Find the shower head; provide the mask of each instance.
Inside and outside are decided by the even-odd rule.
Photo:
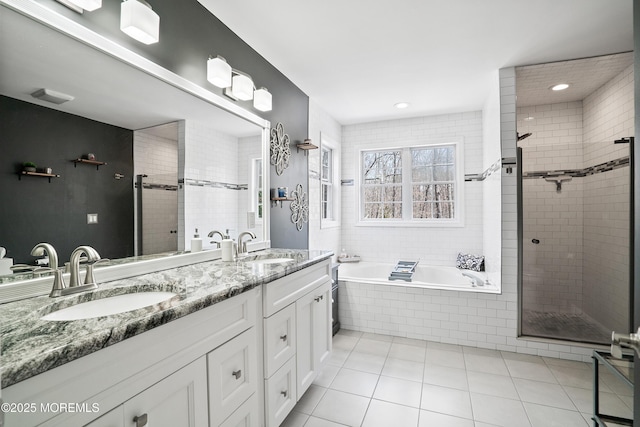
[[[517,134],[517,141],[521,141],[527,138],[533,134],[529,132],[530,133],[526,133],[520,136],[521,135]]]

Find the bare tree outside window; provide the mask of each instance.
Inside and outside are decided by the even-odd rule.
[[[404,219],[421,220],[456,219],[456,146],[452,144],[435,146],[406,148],[398,150],[362,151],[362,219],[403,219],[403,202],[411,204],[404,209]],[[404,168],[411,172],[403,174],[403,162],[405,162]]]

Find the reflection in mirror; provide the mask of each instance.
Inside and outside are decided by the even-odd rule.
[[[150,71],[129,64],[1,5],[0,26],[3,30],[0,40],[0,95],[7,105],[31,105],[39,112],[21,117],[14,107],[4,107],[14,113],[0,116],[1,129],[13,128],[10,139],[4,134],[2,143],[12,146],[3,162],[0,191],[16,201],[24,200],[39,201],[33,208],[25,209],[24,204],[12,203],[0,211],[0,242],[15,263],[35,264],[36,259],[29,254],[32,247],[43,240],[55,246],[62,264],[67,260],[72,249],[83,244],[92,245],[104,258],[136,260],[135,256],[189,250],[197,227],[205,249],[216,247],[206,235],[213,230],[228,231],[234,239],[241,231],[250,230],[257,235],[256,241],[268,241],[268,217],[263,220],[262,193],[267,178],[262,172],[268,123],[250,113],[225,111],[201,94],[201,89],[177,79],[171,84],[152,76]],[[118,151],[125,159],[98,158],[108,163],[98,168],[72,163],[72,159],[95,152],[98,157],[107,150],[108,141],[101,141],[91,133],[78,135],[78,125],[68,129],[42,129],[39,138],[32,131],[40,126],[39,113],[46,110],[58,115],[130,133],[130,142],[120,137],[111,144],[120,144]],[[60,177],[49,182],[29,177],[17,179],[22,162],[35,160],[43,166],[52,166]],[[30,94],[44,87],[75,97],[72,101],[57,105],[35,98]],[[112,214],[119,205],[130,205],[125,216]],[[122,198],[100,205],[117,189]],[[98,224],[87,224],[87,214],[98,214]],[[62,122],[54,118],[51,122],[61,126]]]

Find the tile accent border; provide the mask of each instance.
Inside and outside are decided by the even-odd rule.
[[[213,181],[203,180],[188,178],[182,178],[178,182],[181,189],[183,185],[192,186],[203,187],[220,188],[224,188],[234,190],[248,190],[248,184],[236,184],[228,183]]]
[[[583,177],[605,172],[624,167],[629,166],[630,162],[629,156],[625,156],[620,158],[582,169],[573,169],[561,170],[543,171],[523,172],[523,178],[543,178],[560,176],[562,175],[574,177]]]
[[[501,169],[502,164],[502,160],[500,158],[496,161],[483,172],[478,174],[465,174],[465,182],[478,181],[483,181],[496,172]]]

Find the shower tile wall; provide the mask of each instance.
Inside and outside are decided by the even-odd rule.
[[[582,310],[582,270],[583,182],[578,178],[563,182],[561,192],[557,191],[555,183],[536,178],[523,180],[523,214],[524,218],[523,240],[523,306],[525,310],[580,314]],[[583,168],[582,147],[582,102],[573,102],[517,108],[518,131],[520,135],[531,132],[532,136],[520,142],[523,152],[523,172],[577,169]],[[538,240],[538,244],[533,243],[534,238]]]
[[[144,190],[143,195],[143,219],[144,229],[142,246],[144,254],[149,254],[176,250],[176,235],[169,232],[177,228],[178,203],[176,191]],[[177,131],[176,126],[176,139],[165,138],[142,131],[135,131],[134,136],[134,175],[146,174],[157,183],[172,185],[177,185],[178,152]]]
[[[232,136],[220,132],[205,124],[196,122],[184,122],[184,132],[179,141],[179,149],[184,160],[184,166],[180,167],[179,176],[184,178],[218,182],[238,183],[238,139]],[[184,203],[184,208],[179,212],[186,212],[185,216],[180,218],[185,235],[179,235],[179,249],[189,250],[195,229],[197,227],[203,240],[203,247],[211,247],[206,235],[209,231],[230,229],[234,236],[238,230],[238,220],[237,191],[223,188],[214,188],[203,186],[184,185],[180,192],[184,198],[179,202]],[[215,216],[211,210],[210,206],[215,206]]]
[[[629,328],[628,304],[629,306],[629,221],[630,167],[625,167],[584,178],[584,202],[585,206],[584,231],[584,312],[610,329],[627,332]],[[634,135],[634,82],[633,67],[631,66],[583,101],[584,117],[584,162],[586,167],[629,155],[629,144],[613,144],[613,140]]]
[[[523,179],[524,242],[523,309],[528,310],[567,313],[580,313],[595,320],[606,329],[628,330],[629,272],[629,166],[581,178],[577,177],[563,183],[561,192],[555,191],[555,184],[539,179]],[[518,144],[523,147],[523,171],[541,171],[585,168],[627,156],[629,152],[628,144],[614,144],[613,140],[634,135],[633,82],[633,68],[630,67],[581,102],[517,108],[518,131],[521,135],[531,131],[533,135]],[[532,238],[540,239],[540,245],[531,244]],[[526,122],[525,117],[536,117]]]

